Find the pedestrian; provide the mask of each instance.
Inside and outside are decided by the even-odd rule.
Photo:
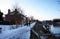
[[[0,28],[0,33],[2,33],[2,28]]]

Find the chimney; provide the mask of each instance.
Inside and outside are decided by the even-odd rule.
[[[8,10],[8,14],[12,13],[11,12],[9,8]]]

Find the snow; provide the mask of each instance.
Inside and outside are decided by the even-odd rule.
[[[33,28],[36,22],[33,23],[29,25],[31,26],[24,26],[23,24],[23,26],[16,29],[8,30],[4,31],[1,33],[0,34],[0,39],[30,39],[30,32],[31,28]],[[3,26],[4,26],[4,25],[3,24]]]
[[[10,28],[10,26],[9,25],[5,26],[7,25],[0,25],[0,28],[2,28],[2,31],[9,30]]]

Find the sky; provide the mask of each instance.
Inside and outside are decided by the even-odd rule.
[[[6,14],[8,9],[10,9],[8,8],[12,9],[14,5],[17,5],[24,11],[25,15],[30,16],[28,17],[32,16],[36,19],[41,20],[49,20],[57,18],[60,18],[60,6],[59,2],[60,4],[59,0],[0,0],[0,9],[3,13],[4,11],[4,14]]]

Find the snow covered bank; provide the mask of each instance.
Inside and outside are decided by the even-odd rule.
[[[30,32],[31,28],[33,28],[35,24],[35,22],[31,24],[29,25],[31,26],[23,26],[16,29],[9,30],[5,31],[2,31],[4,32],[0,34],[0,39],[29,39],[30,37]]]

